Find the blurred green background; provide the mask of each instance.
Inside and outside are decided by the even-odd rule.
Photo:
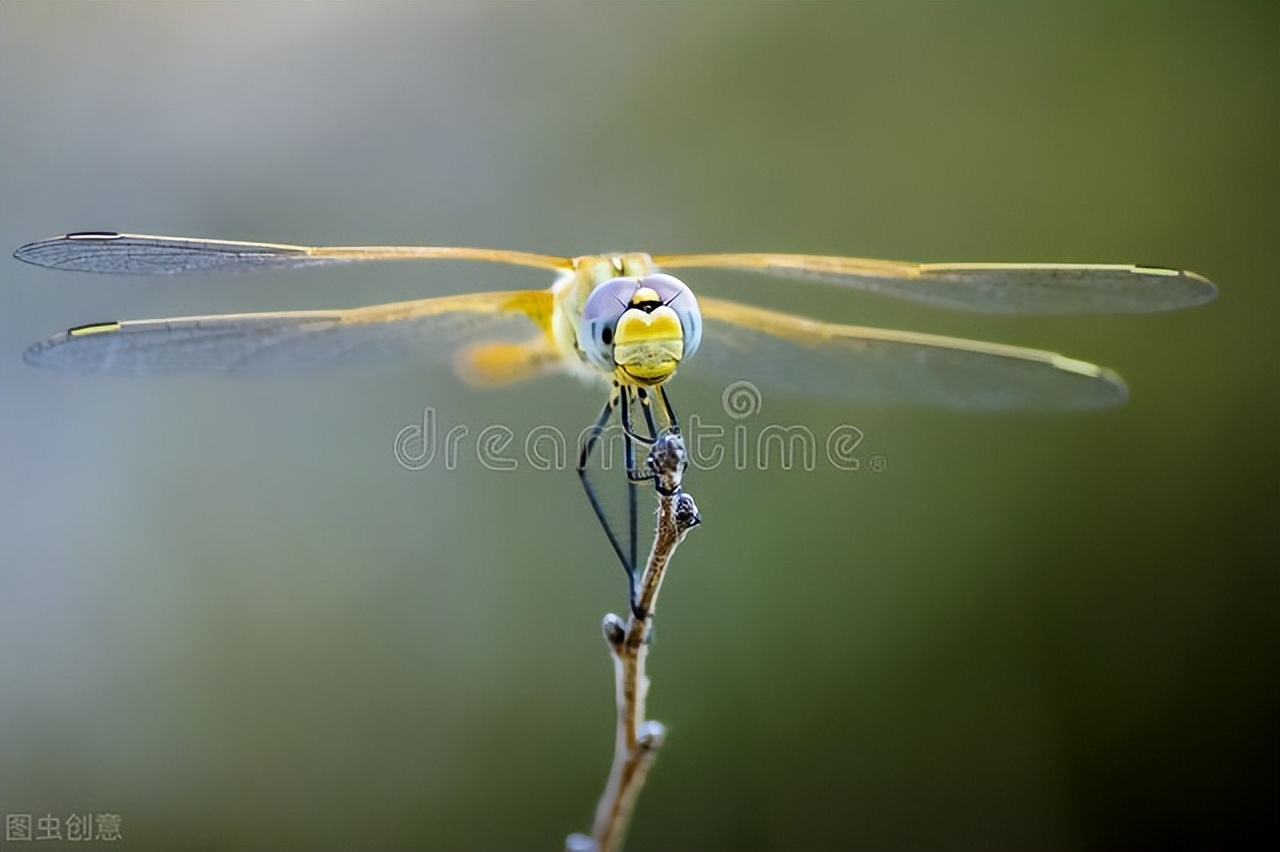
[[[978,416],[763,400],[769,422],[862,429],[862,470],[696,470],[687,479],[707,522],[682,547],[660,603],[649,712],[672,732],[638,809],[629,849],[1221,849],[1252,832],[1277,839],[1278,247],[1280,227],[1280,7],[1273,3],[712,5],[46,4],[0,3],[0,248],[72,230],[108,229],[301,243],[477,245],[545,252],[774,250],[930,260],[1142,262],[1194,269],[1221,285],[1218,303],[1173,315],[1016,319],[955,315],[781,280],[686,274],[694,289],[847,322],[908,328],[1052,349],[1117,369],[1133,389],[1127,407],[1083,416]],[[4,261],[0,328],[0,813],[119,813],[125,849],[552,849],[589,824],[612,751],[612,673],[597,624],[623,606],[621,577],[569,471],[487,471],[470,456],[410,473],[392,455],[394,436],[433,406],[442,426],[505,424],[521,437],[541,423],[575,434],[598,410],[599,394],[565,379],[494,393],[462,387],[445,367],[258,381],[82,378],[26,368],[22,349],[66,326],[115,318],[348,306],[477,289],[545,286],[537,271],[459,264],[351,268],[259,277],[177,280],[79,277]],[[675,381],[678,410],[731,428],[716,389]]]

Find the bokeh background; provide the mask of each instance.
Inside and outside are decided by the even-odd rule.
[[[985,416],[864,408],[768,397],[755,421],[862,429],[861,470],[696,470],[687,481],[707,521],[682,547],[659,606],[650,711],[672,731],[635,819],[629,849],[1214,849],[1277,836],[1278,238],[1280,231],[1280,8],[1275,3],[718,5],[42,4],[0,3],[0,247],[74,230],[108,229],[301,243],[477,245],[545,252],[774,250],[930,260],[1142,262],[1196,269],[1221,285],[1216,304],[1172,315],[1011,319],[957,315],[782,280],[686,275],[696,289],[841,321],[969,336],[1057,350],[1118,369],[1133,389],[1128,406],[1098,414]],[[489,393],[460,386],[446,366],[262,380],[81,378],[27,368],[22,349],[66,326],[107,319],[356,305],[479,289],[544,286],[537,271],[459,264],[382,266],[199,280],[93,278],[0,260],[0,813],[119,813],[125,849],[552,849],[589,824],[613,748],[612,671],[597,628],[604,612],[623,608],[621,577],[569,471],[488,471],[465,451],[485,424],[578,431],[598,410],[599,394],[566,379]],[[428,408],[471,431],[456,468],[402,469],[391,443]],[[676,381],[680,412],[731,428],[716,388]]]

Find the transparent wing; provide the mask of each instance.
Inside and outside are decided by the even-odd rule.
[[[724,383],[746,379],[770,394],[811,396],[848,403],[914,405],[963,410],[1005,410],[1038,411],[1094,409],[1118,405],[1128,397],[1122,379],[1110,370],[1045,351],[901,331],[832,324],[717,299],[702,298],[700,302],[705,324],[703,345],[689,363],[681,366],[679,376]]]
[[[200,372],[250,373],[312,370],[337,366],[361,366],[451,357],[463,343],[481,339],[536,339],[540,333],[548,342],[552,297],[550,291],[511,291],[449,296],[336,311],[307,311],[227,315],[100,323],[72,329],[27,349],[24,360],[34,365],[77,372],[134,375]]]
[[[1155,312],[1195,306],[1214,299],[1218,290],[1211,282],[1193,272],[1129,265],[938,263],[929,264],[852,258],[785,254],[706,254],[653,256],[654,263],[660,268],[720,268],[769,273],[815,280],[945,308],[990,313],[1021,314],[1120,313]]]
[[[572,261],[564,258],[513,251],[448,247],[391,246],[317,247],[99,232],[83,232],[64,235],[24,245],[15,252],[15,257],[26,262],[55,269],[115,274],[164,275],[201,272],[246,271],[304,267],[362,261],[448,259],[483,261],[558,270],[572,268]]]

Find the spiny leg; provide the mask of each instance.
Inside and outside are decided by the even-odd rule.
[[[646,443],[645,438],[635,433],[631,421],[631,409],[636,399],[636,389],[630,386],[623,387],[624,401],[619,410],[624,436],[624,452],[627,481],[629,538],[629,549],[632,566],[638,566],[638,528],[637,485],[650,477],[641,474],[637,468],[635,448],[637,443]],[[631,597],[633,612],[643,618],[642,613],[635,609],[634,601],[635,589],[634,576],[632,576],[632,593]]]
[[[590,429],[581,449],[577,470],[585,491],[598,520],[621,563],[628,578],[629,600],[633,613],[643,619],[648,614],[637,608],[635,597],[638,560],[638,505],[636,489],[641,482],[656,481],[655,472],[642,468],[636,457],[636,445],[651,446],[659,439],[659,429],[654,415],[652,399],[644,388],[615,384],[613,391],[597,419]],[[625,548],[609,522],[602,505],[587,475],[588,461],[616,408],[623,429],[625,463],[628,491],[628,540]],[[659,386],[658,393],[666,422],[673,431],[678,432],[678,425],[664,390]],[[632,407],[638,403],[641,407],[648,435],[635,432]]]
[[[654,416],[651,401],[646,389],[642,388],[637,388],[637,395],[641,405],[649,432],[650,441],[650,445],[657,440],[658,430]]]
[[[680,429],[678,419],[670,402],[666,392],[665,385],[659,385],[657,388],[657,393],[663,406],[664,414],[670,430],[676,434],[680,434]]]
[[[641,407],[648,431],[648,435],[636,433],[630,421],[631,414],[629,408],[622,410],[624,433],[632,442],[651,448],[657,441],[660,433],[654,417],[650,398],[645,388],[627,388],[634,393],[634,401],[638,401]],[[634,484],[656,480],[655,474],[647,468],[647,460],[644,469],[633,463],[627,466],[628,480]],[[634,462],[634,453],[631,458]]]
[[[587,475],[587,465],[591,455],[606,425],[621,401],[623,411],[627,408],[628,400],[623,398],[624,392],[616,385],[591,428],[580,452],[577,468],[578,474],[591,506],[610,543],[619,559],[628,578],[629,600],[634,601],[635,587],[635,529],[633,521],[630,555],[623,548],[607,519],[602,505]],[[634,519],[634,496],[632,492],[632,515]],[[630,453],[630,441],[628,437],[627,448]],[[634,492],[633,487],[628,490]]]
[[[635,489],[641,482],[652,482],[659,493],[665,494],[658,471],[653,466],[653,454],[662,437],[654,412],[653,398],[645,387],[634,388],[634,399],[639,402],[648,432],[647,436],[634,432],[629,421],[631,406],[623,407],[624,430],[628,443],[628,483],[630,487],[632,516],[632,543],[634,548],[636,540],[635,513]],[[657,391],[663,406],[663,415],[670,430],[678,434],[678,425],[663,389],[659,385]],[[633,444],[641,444],[648,448],[642,471],[636,463]],[[640,619],[646,618],[648,614],[632,599],[632,611]]]
[[[627,480],[629,536],[630,553],[632,564],[638,567],[638,520],[636,484],[630,475],[636,470],[635,446],[636,442],[630,434],[630,410],[634,400],[632,389],[628,387],[626,394],[627,401],[622,410],[622,417],[624,425],[625,464],[628,475]]]

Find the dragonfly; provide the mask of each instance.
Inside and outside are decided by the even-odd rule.
[[[1109,369],[1047,351],[929,334],[835,323],[719,298],[698,295],[670,271],[706,269],[766,273],[948,309],[999,314],[1145,313],[1192,307],[1216,298],[1216,285],[1194,272],[1140,265],[1041,263],[924,263],[785,253],[650,254],[623,252],[566,257],[484,248],[409,246],[313,246],[81,231],[23,245],[14,256],[23,261],[58,270],[129,275],[172,275],[275,270],[381,261],[438,260],[473,261],[538,268],[556,276],[548,288],[464,293],[346,309],[232,314],[104,322],[77,326],[30,347],[23,356],[29,364],[74,372],[141,375],[186,372],[273,372],[422,357],[449,357],[463,381],[499,387],[549,373],[577,374],[608,389],[606,401],[580,447],[576,468],[594,512],[627,576],[634,608],[637,559],[636,485],[651,479],[637,462],[635,450],[680,427],[666,389],[679,368],[844,404],[900,404],[983,411],[1010,410],[1061,411],[1107,408],[1123,403],[1129,394],[1123,380]],[[590,456],[614,416],[621,422],[628,482],[629,530],[625,541],[613,528],[587,475]]]

